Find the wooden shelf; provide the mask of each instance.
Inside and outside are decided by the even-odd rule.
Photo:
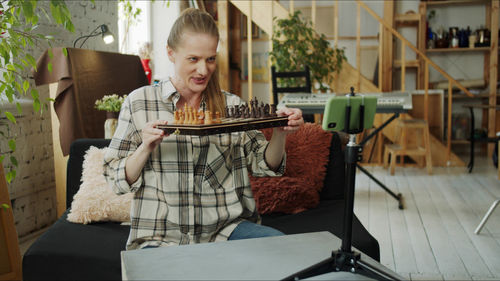
[[[488,0],[448,0],[446,1],[424,1],[424,3],[428,6],[442,6],[461,5],[469,5],[486,4],[491,2]]]
[[[490,47],[477,47],[473,48],[444,48],[426,49],[427,54],[428,53],[434,53],[453,52],[486,52],[490,50]]]

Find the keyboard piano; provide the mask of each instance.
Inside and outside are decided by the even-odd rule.
[[[284,106],[289,107],[298,108],[302,110],[304,114],[323,113],[325,105],[329,98],[336,94],[322,94],[300,93],[288,93],[290,94],[285,94],[278,105],[278,109]],[[376,113],[405,113],[412,109],[412,100],[410,92],[384,92],[382,93],[363,93],[359,95],[374,95],[378,96]]]

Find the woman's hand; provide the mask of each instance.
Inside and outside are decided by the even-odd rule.
[[[283,108],[277,111],[278,116],[288,116],[288,124],[284,127],[274,128],[272,137],[267,148],[265,152],[265,160],[269,167],[273,170],[275,170],[279,167],[285,153],[285,149],[286,135],[293,132],[298,130],[304,123],[302,116],[302,112],[300,109],[292,108]]]
[[[163,138],[167,136],[163,130],[156,128],[159,125],[165,125],[169,122],[162,120],[158,120],[156,121],[152,121],[145,124],[145,126],[142,130],[142,135],[143,145],[145,149],[147,152],[151,152],[162,142]]]
[[[142,143],[134,153],[126,160],[125,169],[125,174],[126,180],[130,185],[136,181],[139,177],[145,164],[148,159],[150,154],[162,141],[165,136],[166,136],[163,130],[155,128],[158,125],[162,125],[167,124],[167,121],[161,120],[147,122],[142,130]]]
[[[288,116],[288,126],[277,128],[275,129],[275,133],[276,131],[284,133],[291,133],[298,130],[304,123],[301,110],[296,108],[286,108],[286,107],[279,109],[276,113],[280,116]]]

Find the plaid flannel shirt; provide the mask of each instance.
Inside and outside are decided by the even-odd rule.
[[[125,179],[125,164],[127,159],[142,142],[141,130],[148,121],[163,120],[173,123],[173,114],[180,96],[171,82],[167,80],[156,85],[139,88],[128,95],[122,106],[116,131],[104,157],[104,174],[108,183],[117,194],[131,192],[135,193],[131,206],[131,227],[127,245],[127,250],[152,246],[161,246],[200,243],[226,240],[238,224],[244,220],[260,222],[250,185],[248,174],[249,169],[254,176],[280,176],[285,172],[285,157],[275,173],[267,165],[264,159],[264,153],[268,143],[262,133],[256,130],[204,136],[168,135],[151,154],[138,179],[130,186]],[[241,104],[242,100],[237,96],[224,92],[227,105]],[[205,109],[206,105],[202,100],[201,108]]]

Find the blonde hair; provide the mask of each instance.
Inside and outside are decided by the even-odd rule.
[[[167,42],[168,46],[175,51],[181,43],[183,34],[188,31],[196,33],[203,33],[214,37],[219,41],[219,34],[217,26],[211,15],[206,12],[193,8],[189,8],[184,10],[174,24],[170,32]],[[205,98],[205,103],[206,101],[208,109],[212,112],[219,112],[223,116],[225,112],[225,98],[220,88],[218,77],[218,69],[216,68],[210,79],[206,88],[202,94]]]

